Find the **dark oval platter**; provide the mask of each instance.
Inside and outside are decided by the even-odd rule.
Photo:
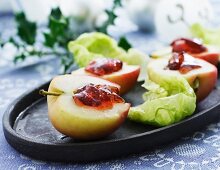
[[[191,116],[178,123],[165,127],[158,128],[135,123],[127,120],[116,132],[106,138],[100,140],[87,142],[79,141],[72,139],[61,134],[55,130],[48,119],[46,98],[39,95],[39,89],[47,89],[49,84],[47,83],[27,93],[20,97],[11,104],[6,111],[3,117],[3,128],[5,137],[9,144],[18,151],[26,155],[37,159],[49,161],[63,161],[68,162],[72,161],[83,162],[93,161],[107,159],[128,155],[128,154],[141,152],[159,145],[170,142],[180,137],[197,130],[217,119],[220,115],[219,113],[220,109],[220,90],[216,88],[206,99],[198,104],[195,113]],[[124,96],[125,100],[134,106],[142,102],[141,97],[143,90],[139,83],[137,84],[133,90]]]

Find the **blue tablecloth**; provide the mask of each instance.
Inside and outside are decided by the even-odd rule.
[[[15,151],[6,141],[3,134],[2,123],[0,120],[0,170],[9,169],[29,170],[36,169],[82,169],[89,170],[108,169],[112,170],[133,169],[155,169],[159,168],[166,169],[216,169],[220,168],[220,122],[214,123],[189,136],[185,136],[178,140],[168,145],[159,147],[149,151],[143,151],[143,153],[128,156],[123,158],[85,164],[66,164],[50,162],[46,162],[32,159]],[[22,67],[14,66],[10,60],[3,60],[0,57],[0,117],[1,119],[7,106],[16,98],[24,92],[37,86],[48,80],[59,72],[58,68],[59,62],[55,59],[44,59],[48,61],[38,62],[31,60],[24,63]],[[137,46],[144,51],[147,52],[153,48],[159,48],[161,45],[154,36],[137,32],[127,35],[136,47]],[[9,34],[14,31],[14,24],[11,17],[3,16],[5,17],[0,19],[0,30],[5,35]],[[219,13],[219,8],[215,7],[216,11]]]

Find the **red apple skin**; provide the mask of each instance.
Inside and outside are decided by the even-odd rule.
[[[217,66],[219,60],[219,56],[220,54],[218,53],[204,52],[203,53],[197,54],[190,54],[194,57],[197,58],[202,59],[216,66]]]
[[[103,78],[111,82],[113,82],[120,85],[121,88],[120,93],[120,94],[124,94],[131,90],[135,85],[140,72],[140,67],[137,67],[137,69],[131,72],[127,73],[124,74],[120,76],[115,74],[109,75],[107,75],[103,76]]]
[[[202,74],[200,74],[196,76],[186,77],[186,78],[191,86],[193,85],[193,83],[196,79],[196,77],[199,81],[199,87],[197,91],[196,90],[197,102],[199,102],[206,98],[213,89],[215,86],[217,82],[218,72],[216,67],[214,65],[213,67],[213,71],[204,73]]]
[[[117,84],[120,85],[120,93],[121,95],[126,93],[132,89],[136,83],[140,72],[140,67],[138,66],[130,66],[126,65],[128,66],[123,66],[122,70],[106,75],[102,76],[98,76],[88,72],[83,68],[77,70],[72,72],[72,74],[77,75],[85,75],[96,76]],[[133,68],[130,71],[126,71],[126,68],[124,67],[128,67]]]

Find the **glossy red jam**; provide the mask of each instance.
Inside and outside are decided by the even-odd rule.
[[[101,58],[99,58],[95,60],[90,62],[88,66],[85,69],[85,71],[89,72],[96,75],[100,76],[113,73],[114,72],[116,72],[122,69],[123,64],[122,61],[121,61],[117,59]]]
[[[180,70],[178,71],[182,74],[185,74],[192,70],[197,69],[202,67],[196,63],[194,59],[193,58],[193,61],[191,57],[188,57],[182,52],[178,53],[173,53],[172,57],[171,58],[168,63],[167,68],[171,70]]]
[[[167,67],[171,70],[179,70],[184,60],[184,54],[182,53],[173,53],[172,57],[171,58],[168,63],[168,66]]]
[[[95,108],[101,110],[106,109],[110,109],[112,108],[114,103],[124,103],[124,100],[118,95],[119,93],[119,89],[115,87],[106,85],[99,85],[89,84],[87,85],[82,87],[78,89],[77,90],[74,94],[74,96],[73,98],[76,104],[80,106],[85,106]]]
[[[179,72],[182,74],[185,74],[192,70],[197,69],[202,67],[199,65],[194,64],[196,65],[194,65],[190,64],[192,65],[182,65],[180,69],[179,68]]]
[[[186,52],[190,54],[196,54],[200,53],[208,51],[207,50],[207,48],[201,44],[195,41],[189,39],[183,38],[182,38],[174,40],[171,44],[173,53],[174,52]]]

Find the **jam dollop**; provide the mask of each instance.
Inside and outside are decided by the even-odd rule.
[[[189,58],[188,54],[184,53],[185,52],[176,53],[174,52],[171,58],[168,63],[167,68],[171,70],[180,70],[178,71],[182,74],[185,74],[194,69],[197,69],[202,67],[194,61],[196,60],[194,59],[190,56]]]
[[[172,51],[175,52],[186,52],[190,54],[196,54],[204,52],[208,51],[207,50],[207,48],[200,43],[186,38],[180,38],[175,40],[170,44],[172,47]]]
[[[85,71],[89,72],[96,75],[100,76],[113,73],[114,72],[116,72],[122,69],[123,64],[122,61],[121,61],[117,59],[102,58],[98,58],[98,59],[91,61],[87,67],[85,67]]]
[[[184,53],[182,52],[180,53],[173,53],[173,54],[168,63],[168,66],[167,67],[171,70],[179,70],[180,69],[182,64],[184,60]]]
[[[125,102],[124,99],[119,96],[119,89],[116,87],[111,86],[107,85],[99,85],[89,84],[77,89],[74,93],[73,99],[77,105],[82,106],[93,108],[101,110],[107,109],[111,109],[112,108],[114,103],[123,103]]]

